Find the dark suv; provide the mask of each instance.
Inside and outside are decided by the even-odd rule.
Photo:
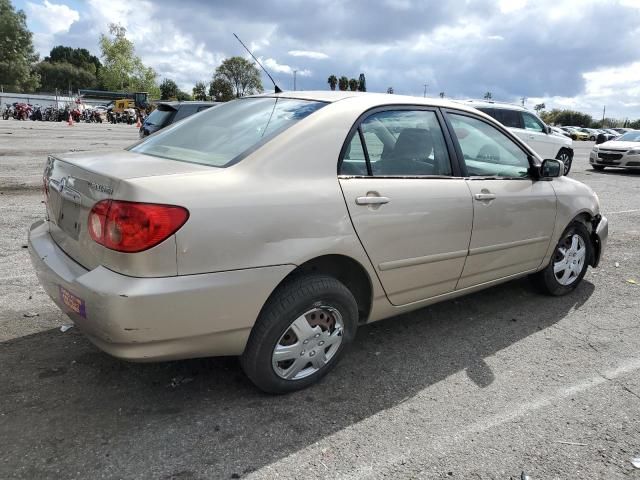
[[[218,104],[220,102],[192,101],[179,102],[173,101],[171,102],[162,102],[157,104],[157,108],[145,119],[139,131],[140,138],[147,136],[171,124]]]

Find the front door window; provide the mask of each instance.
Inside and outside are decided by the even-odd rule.
[[[503,133],[496,128],[476,118],[455,114],[448,115],[461,148],[468,175],[472,177],[492,177],[525,178],[529,176],[529,170],[530,166],[527,154]]]

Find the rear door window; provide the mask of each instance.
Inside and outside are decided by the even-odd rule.
[[[155,126],[161,128],[169,124],[170,124],[176,113],[175,109],[169,106],[165,105],[159,105],[147,118],[144,122],[148,125]]]
[[[451,164],[443,134],[435,112],[424,110],[396,110],[378,112],[371,115],[362,122],[359,128],[365,143],[362,152],[367,154],[371,173],[375,176],[452,176]],[[360,140],[358,131],[352,140],[349,155],[351,165],[353,152],[360,156],[361,149],[356,146]],[[366,165],[360,168],[360,172],[366,172]]]
[[[352,139],[349,143],[344,153],[343,160],[341,165],[340,174],[345,175],[363,176],[368,174],[367,168],[366,159],[360,136],[359,131],[356,131]]]
[[[523,128],[522,120],[519,111],[512,110],[500,108],[486,108],[482,107],[484,108],[479,108],[479,110],[489,115],[507,127],[516,128]]]

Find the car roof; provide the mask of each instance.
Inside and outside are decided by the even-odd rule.
[[[439,98],[410,96],[404,95],[367,92],[337,91],[328,91],[286,91],[278,94],[272,93],[267,93],[242,98],[254,98],[269,97],[286,98],[333,103],[340,101],[348,101],[352,100],[357,101],[359,105],[368,108],[375,108],[376,106],[393,105],[410,105],[431,106],[456,109],[475,113],[479,112],[472,106],[463,103]]]
[[[504,109],[522,111],[531,113],[528,109],[520,105],[505,102],[501,102],[482,100],[469,99],[460,101],[472,105],[476,108],[487,108]]]

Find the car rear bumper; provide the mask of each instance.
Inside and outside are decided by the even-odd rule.
[[[88,271],[65,254],[55,243],[49,234],[47,221],[33,224],[29,233],[29,251],[40,283],[55,303],[96,346],[115,357],[139,361],[165,360],[196,357],[241,354],[260,310],[273,290],[296,266],[286,265],[194,275],[154,278],[139,278],[122,275],[101,266]]]

